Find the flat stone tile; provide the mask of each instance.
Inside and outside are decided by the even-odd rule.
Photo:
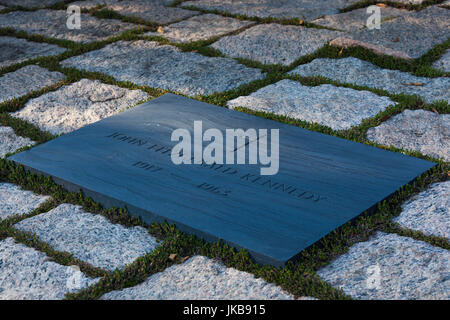
[[[262,300],[275,299],[280,300],[293,299],[294,297],[275,285],[268,283],[261,279],[257,279],[251,274],[227,267],[211,259],[201,256],[194,256],[182,264],[172,266],[159,273],[152,275],[143,283],[133,287],[107,293],[100,299],[109,300],[199,300],[254,300],[252,299]]]
[[[50,198],[47,196],[37,195],[30,191],[23,190],[18,186],[12,184],[6,183],[0,183],[0,220],[4,219],[17,214],[22,214],[29,213],[37,208],[47,200]],[[2,129],[6,127],[0,127],[0,133]]]
[[[450,72],[450,50],[448,49],[444,55],[438,60],[433,63],[432,67],[445,72]]]
[[[322,26],[338,30],[347,31],[356,31],[361,29],[366,28],[367,21],[372,13],[367,14],[367,8],[363,8],[341,13],[332,15],[328,15],[318,19],[312,21],[312,23]],[[381,21],[390,20],[397,17],[406,15],[411,13],[409,10],[403,9],[399,9],[391,7],[380,7],[381,15]]]
[[[421,241],[417,241],[411,238],[379,232],[367,242],[358,243],[351,247],[349,252],[339,257],[329,265],[318,271],[318,274],[335,288],[341,288],[347,294],[357,299],[370,300],[386,299],[411,300],[419,299],[430,300],[439,299],[448,300],[450,296],[450,273],[450,252],[446,250]]]
[[[442,158],[446,161],[450,161],[450,114],[437,114],[433,112],[424,110],[406,110],[401,113],[380,124],[379,126],[369,129],[367,133],[367,139],[388,146],[392,145],[398,148],[403,148],[409,150],[414,150],[436,158]]]
[[[19,6],[27,8],[41,8],[53,5],[59,2],[61,2],[64,0],[0,0],[0,4],[8,6]]]
[[[10,73],[7,73],[0,77],[0,103],[10,99],[21,97],[34,91],[39,90],[57,83],[65,78],[64,74],[57,72],[53,72],[35,65],[29,65]]]
[[[0,242],[0,300],[55,300],[63,299],[66,293],[79,291],[79,290],[95,283],[97,279],[88,278],[77,268],[69,266],[63,266],[49,260],[49,258],[43,253],[19,243],[16,243],[12,238],[8,238]]]
[[[427,189],[416,196],[402,206],[402,214],[393,220],[398,223],[403,227],[420,231],[427,235],[433,235],[446,238],[450,238],[450,181],[446,181],[433,184]]]
[[[343,83],[348,83],[366,87],[383,89],[394,94],[404,93],[414,95],[420,95],[425,101],[430,102],[441,100],[450,101],[450,78],[443,77],[437,78],[416,77],[406,72],[381,68],[370,63],[353,57],[338,59],[318,58],[307,64],[301,65],[290,72],[292,74],[297,74],[301,76],[322,76]]]
[[[156,239],[150,235],[146,229],[139,227],[127,228],[121,225],[110,223],[104,216],[84,212],[79,205],[63,204],[51,211],[23,220],[14,226],[21,230],[34,233],[42,241],[46,242],[59,251],[70,252],[77,258],[98,267],[111,271],[122,268],[131,263],[139,257],[151,252],[157,245]]]
[[[115,11],[123,15],[141,18],[153,22],[160,24],[165,24],[179,21],[198,14],[200,13],[198,12],[175,7],[166,7],[159,3],[155,3],[155,1],[141,0],[133,0],[131,1],[122,1],[108,5],[107,8]]]
[[[444,2],[438,5],[441,7],[450,9],[450,0],[448,0]]]
[[[289,65],[302,56],[312,53],[326,44],[327,42],[340,36],[341,32],[332,31],[323,29],[309,28],[298,26],[273,24],[262,24],[254,26],[236,35],[225,36],[210,46],[231,57],[238,58],[245,58],[269,64],[278,64]]]
[[[62,61],[62,65],[92,71],[102,72],[122,81],[128,81],[141,85],[176,91],[187,95],[210,94],[229,90],[254,80],[264,78],[263,74],[259,69],[249,68],[232,59],[216,57],[206,57],[197,53],[189,52],[182,52],[175,47],[168,45],[161,45],[156,42],[140,40],[132,42],[118,41],[99,50],[89,52],[85,54]]]
[[[13,116],[37,125],[42,129],[56,135],[73,131],[89,124],[110,116],[149,98],[148,94],[139,90],[129,90],[120,87],[86,79],[83,79],[70,85],[64,86],[59,89],[28,101],[23,109],[11,114]]]
[[[305,17],[308,21],[327,14],[338,13],[338,9],[347,7],[354,3],[358,2],[358,0],[246,0],[242,1],[228,0],[198,0],[196,1],[186,1],[181,4],[182,7],[192,6],[203,9],[224,11],[233,14],[243,14],[252,17],[259,17],[263,18],[267,17],[282,18],[300,18]]]
[[[119,3],[119,2],[123,2],[123,0],[85,0],[83,1],[78,1],[72,2],[69,4],[80,6],[81,8],[90,9],[95,7],[99,5],[103,5],[107,6]],[[172,4],[174,0],[146,0],[142,1],[143,0],[140,1],[151,5],[164,5],[166,6]]]
[[[378,54],[384,54],[407,59],[416,58],[420,57],[436,45],[446,41],[450,32],[450,11],[444,8],[440,8],[436,6],[431,6],[421,11],[412,13],[393,20],[382,23],[381,28],[371,30],[367,28],[339,38],[331,42],[332,45],[344,47],[361,46],[373,51]]]
[[[162,28],[162,32],[149,32],[145,35],[154,35],[163,37],[173,42],[189,42],[209,39],[215,37],[224,35],[255,23],[251,21],[244,21],[237,19],[211,14],[202,14],[204,15],[195,16],[183,21],[166,26]]]
[[[52,38],[62,39],[85,43],[88,42],[104,40],[112,36],[121,34],[122,32],[138,27],[136,25],[112,19],[98,19],[88,14],[81,14],[81,29],[77,29],[71,30],[66,27],[67,17],[66,11],[62,10],[39,10],[37,11],[16,11],[7,13],[2,15],[0,21],[0,28],[11,27],[17,30],[22,30],[30,34],[37,34],[46,36]]]
[[[58,54],[67,50],[55,45],[45,43],[41,43],[29,41],[13,37],[4,36],[0,36],[0,46],[2,49],[0,52],[0,68],[23,62],[27,60],[32,59],[39,57],[49,56]],[[2,23],[0,18],[0,24]]]
[[[0,126],[0,158],[5,157],[7,153],[12,153],[23,147],[30,146],[36,143],[28,138],[21,137],[15,134],[13,129],[9,127]]]
[[[232,108],[242,106],[257,111],[263,111],[298,119],[331,127],[335,130],[349,129],[350,127],[359,125],[363,119],[373,117],[380,112],[384,110],[387,106],[395,104],[393,101],[386,97],[382,97],[367,91],[360,91],[326,84],[314,87],[304,86],[297,81],[289,80],[282,80],[274,84],[262,88],[248,96],[239,97],[228,102],[228,107]]]

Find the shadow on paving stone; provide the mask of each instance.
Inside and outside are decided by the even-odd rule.
[[[128,81],[140,85],[145,85],[156,88],[175,91],[192,96],[203,94],[205,95],[230,90],[251,81],[263,78],[264,74],[259,69],[249,68],[232,59],[217,57],[208,57],[192,52],[182,52],[175,47],[168,45],[161,45],[157,42],[140,40],[131,42],[119,41],[109,45],[99,50],[89,52],[82,55],[70,58],[61,62],[62,66],[97,72],[101,72],[111,76],[120,81]]]
[[[27,60],[32,59],[39,57],[49,56],[59,54],[67,50],[58,46],[45,43],[41,43],[29,41],[13,37],[4,36],[0,36],[0,68],[6,67],[15,64],[23,62]]]
[[[104,40],[112,36],[121,34],[122,32],[139,27],[133,24],[123,22],[118,20],[108,19],[98,19],[88,14],[81,14],[81,29],[68,29],[66,24],[68,17],[66,11],[60,10],[39,10],[37,11],[15,11],[3,14],[0,20],[0,28],[12,27],[17,30],[22,30],[30,34],[43,35],[47,37],[68,40],[85,43],[88,42]]]

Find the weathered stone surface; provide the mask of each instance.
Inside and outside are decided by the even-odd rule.
[[[361,29],[366,28],[366,24],[368,19],[372,13],[367,13],[367,8],[361,8],[343,13],[328,15],[318,19],[312,21],[312,23],[326,27],[344,31],[356,31]],[[410,11],[403,9],[399,9],[391,7],[380,7],[381,15],[381,21],[390,20],[396,17],[406,15],[410,13]]]
[[[118,20],[108,19],[98,19],[88,14],[81,14],[81,29],[68,29],[66,24],[67,22],[67,16],[66,11],[60,10],[40,10],[36,11],[16,11],[3,14],[0,20],[0,28],[11,27],[17,30],[22,30],[30,34],[38,34],[53,38],[69,40],[77,42],[86,42],[99,41],[137,27],[137,25],[122,22]]]
[[[109,270],[120,269],[131,263],[140,256],[150,253],[157,245],[156,239],[149,234],[147,230],[141,227],[126,228],[118,224],[112,224],[105,217],[83,211],[80,207],[69,204],[63,204],[48,212],[23,220],[14,226],[18,229],[36,234],[41,240],[50,244],[58,251],[70,252],[76,257],[94,266]]]
[[[34,42],[23,39],[12,37],[4,36],[0,36],[0,46],[2,50],[0,50],[0,68],[23,62],[24,61],[42,56],[49,56],[58,54],[64,52],[66,49],[51,44]],[[0,24],[2,23],[0,19]]]
[[[162,272],[155,274],[148,278],[145,282],[134,287],[108,293],[102,296],[102,299],[109,300],[122,300],[126,299],[135,300],[203,300],[207,299],[216,300],[240,300],[293,299],[294,297],[280,288],[261,279],[257,279],[251,274],[237,270],[233,268],[228,268],[222,264],[208,258],[201,256],[194,256],[182,264],[171,266]]]
[[[100,5],[108,7],[108,6],[116,4],[120,2],[125,2],[122,0],[87,0],[83,1],[78,1],[72,2],[69,4],[80,6],[81,8],[90,9]],[[145,3],[148,5],[169,5],[173,3],[173,0],[141,0],[141,2]]]
[[[182,52],[173,46],[161,45],[156,42],[139,40],[132,42],[120,41],[109,45],[99,50],[89,52],[80,56],[70,58],[62,62],[63,65],[92,71],[103,72],[122,81],[130,81],[137,84],[177,91],[187,95],[210,94],[235,88],[250,81],[262,78],[264,74],[258,69],[245,67],[232,59],[215,57],[208,57],[192,52]]]
[[[0,0],[0,4],[8,6],[19,6],[27,8],[41,8],[53,5],[59,2],[61,2],[64,0]]]
[[[392,145],[398,148],[403,148],[409,150],[414,150],[436,158],[442,158],[446,161],[450,161],[450,114],[437,114],[433,112],[424,110],[405,110],[405,111],[380,124],[378,127],[370,128],[367,133],[367,139],[387,146]]]
[[[308,21],[327,14],[338,13],[338,9],[347,7],[359,0],[247,0],[243,1],[227,0],[198,0],[196,1],[187,1],[182,3],[182,7],[192,6],[203,9],[212,10],[218,10],[234,14],[243,14],[252,17],[294,18],[300,18],[305,17]]]
[[[39,207],[43,203],[50,197],[47,196],[37,195],[30,191],[26,191],[15,185],[7,183],[0,183],[0,220],[4,219],[16,214],[23,214],[28,213]],[[4,127],[0,127],[0,129]]]
[[[129,90],[120,87],[86,79],[83,79],[77,82],[28,101],[23,109],[11,114],[13,116],[32,123],[53,134],[59,134],[71,132],[84,126],[110,116],[149,98],[148,94],[139,90]]]
[[[450,0],[448,0],[444,2],[439,5],[441,7],[450,9]]]
[[[438,60],[433,63],[432,67],[433,67],[442,71],[449,72],[450,72],[450,50],[447,50],[445,54]]]
[[[9,127],[0,126],[0,158],[5,157],[7,153],[12,153],[23,147],[32,145],[36,142],[34,142],[28,138],[21,137],[15,134],[13,129]]]
[[[317,272],[322,278],[336,288],[342,288],[344,292],[358,299],[443,299],[448,300],[450,296],[449,290],[450,284],[450,255],[449,251],[429,244],[393,234],[387,234],[380,232],[368,241],[359,243],[351,247],[349,252],[341,256],[329,265]]]
[[[66,293],[75,292],[94,283],[98,280],[86,277],[79,269],[69,266],[63,266],[49,260],[49,258],[43,253],[15,242],[12,238],[8,238],[0,242],[0,300],[51,300],[62,299]]]
[[[312,53],[324,45],[329,41],[339,36],[341,32],[298,26],[275,24],[261,24],[250,28],[236,35],[232,35],[224,37],[210,46],[229,56],[249,59],[269,64],[278,64],[289,65],[302,56]]]
[[[172,7],[169,8],[153,1],[143,0],[134,0],[130,1],[122,1],[108,5],[106,7],[123,15],[141,18],[153,22],[160,24],[165,24],[179,21],[198,14],[200,14],[195,11]]]
[[[433,184],[426,190],[422,192],[406,203],[402,207],[402,212],[399,217],[395,218],[394,221],[398,223],[403,227],[420,231],[427,235],[433,235],[448,238],[450,238],[450,181],[446,181]]]
[[[254,110],[268,112],[303,120],[328,126],[336,130],[348,129],[353,126],[359,125],[363,119],[372,117],[384,110],[387,106],[395,104],[393,101],[386,97],[381,97],[373,93],[366,91],[359,91],[348,88],[337,87],[326,84],[314,87],[304,86],[297,81],[287,80],[283,80],[274,84],[264,87],[248,96],[239,97],[228,102],[228,106],[232,108],[241,106]]]
[[[162,28],[162,32],[150,32],[146,35],[155,35],[163,37],[175,42],[187,42],[205,40],[215,37],[224,35],[255,23],[251,21],[245,21],[213,14],[205,14],[203,15],[195,16],[188,19]]]
[[[59,81],[65,78],[64,74],[57,72],[51,72],[48,70],[35,65],[29,65],[10,73],[7,73],[0,78],[0,103],[10,99],[17,98],[35,91],[55,84]]]
[[[408,59],[420,57],[435,46],[447,40],[450,29],[449,18],[450,20],[450,11],[444,8],[440,8],[436,6],[431,6],[421,11],[412,13],[389,21],[383,22],[381,29],[364,29],[339,38],[331,42],[332,45],[347,47],[350,46],[363,46],[379,54],[384,54],[391,55]],[[354,41],[347,41],[344,39],[350,39]]]
[[[404,93],[413,95],[418,94],[428,102],[439,100],[443,100],[450,101],[450,78],[443,77],[439,78],[435,78],[417,77],[405,72],[394,70],[380,68],[368,62],[351,57],[340,59],[316,59],[307,64],[301,65],[294,69],[291,73],[303,76],[321,76],[344,83],[348,83],[373,88],[383,89],[391,93]]]

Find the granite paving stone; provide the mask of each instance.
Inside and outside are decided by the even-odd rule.
[[[122,32],[139,27],[130,23],[126,23],[118,20],[110,19],[98,19],[88,14],[81,13],[81,28],[72,30],[67,28],[67,15],[65,10],[47,10],[45,9],[36,11],[14,11],[2,15],[0,21],[0,28],[12,27],[17,30],[22,30],[30,34],[34,34],[43,35],[52,38],[62,39],[85,43],[95,41],[99,41],[104,40],[112,36],[121,34]]]
[[[8,238],[0,242],[0,300],[56,300],[63,299],[66,293],[73,293],[79,290],[95,283],[97,279],[88,278],[78,269],[72,266],[64,266],[53,262],[43,253],[19,243],[16,243],[13,238]]]
[[[408,109],[399,114],[394,116],[376,127],[368,129],[367,138],[372,141],[388,146],[392,145],[398,148],[403,148],[409,150],[414,150],[436,158],[442,158],[446,161],[450,161],[450,114],[438,114],[434,112],[423,110],[408,110]]]
[[[419,95],[427,102],[431,102],[439,100],[450,101],[450,78],[446,77],[430,78],[413,76],[409,73],[396,70],[384,69],[374,65],[369,62],[352,57],[338,59],[318,58],[307,64],[300,65],[289,73],[304,76],[321,76],[343,83],[348,83],[360,86],[382,89],[394,94],[402,93],[414,95]]]
[[[300,26],[283,25],[272,23],[257,25],[245,30],[239,34],[226,36],[214,43],[210,46],[228,56],[236,58],[244,58],[257,61],[268,64],[278,64],[289,65],[302,56],[312,53],[323,46],[329,41],[338,37],[342,33],[324,29],[308,28]]]
[[[214,300],[267,300],[271,299],[284,300],[293,299],[294,297],[277,286],[256,278],[251,274],[237,270],[233,268],[228,268],[222,264],[211,259],[201,256],[194,256],[182,264],[172,266],[159,273],[152,275],[144,282],[134,287],[128,288],[118,291],[109,292],[101,297],[105,300],[169,300],[205,300],[209,299]]]
[[[23,39],[12,37],[4,36],[0,36],[0,46],[2,50],[0,50],[0,68],[23,62],[27,60],[36,58],[54,55],[64,52],[66,49],[60,47],[56,45],[51,44],[34,42]],[[1,18],[0,23],[1,25]]]
[[[84,126],[115,114],[129,107],[134,106],[140,102],[149,98],[148,94],[139,90],[130,90],[92,80],[83,79],[75,83],[62,87],[55,91],[47,93],[39,97],[32,99],[26,103],[23,109],[11,114],[13,116],[37,125],[42,129],[56,135],[73,131]]]
[[[147,35],[154,35],[163,37],[174,42],[188,42],[206,40],[214,37],[221,36],[253,24],[255,23],[251,21],[244,21],[228,17],[225,17],[213,14],[204,14],[202,15],[195,16],[186,20],[163,27],[161,32],[148,32]]]
[[[242,1],[228,0],[199,0],[195,1],[186,1],[181,4],[182,8],[192,6],[202,9],[211,10],[217,10],[233,14],[242,14],[251,17],[257,17],[264,18],[268,17],[279,18],[305,18],[311,20],[327,14],[339,13],[339,9],[347,7],[359,1],[360,0],[246,0]]]
[[[445,72],[450,72],[450,49],[448,49],[442,57],[438,60],[433,63],[432,67]]]
[[[157,245],[156,239],[152,236],[142,227],[127,228],[119,224],[112,224],[105,217],[83,211],[80,206],[68,204],[62,204],[51,211],[23,220],[14,226],[20,230],[34,233],[40,240],[49,244],[58,251],[70,252],[77,258],[98,267],[111,271],[122,268],[136,260],[137,258],[153,251]]]
[[[14,130],[10,127],[0,126],[0,158],[4,158],[8,153],[14,153],[19,149],[28,146],[34,145],[36,143],[28,138],[21,137],[15,134]]]
[[[355,31],[366,28],[367,21],[372,13],[367,13],[367,7],[358,9],[342,13],[331,15],[327,15],[321,18],[312,21],[312,23],[322,26],[338,30],[347,31]],[[381,22],[391,20],[394,18],[405,15],[410,14],[410,11],[404,9],[400,9],[387,6],[387,7],[380,7],[381,17]]]
[[[358,243],[351,247],[349,252],[339,257],[329,265],[319,270],[318,274],[335,288],[340,288],[347,294],[357,299],[370,300],[386,299],[405,300],[435,300],[439,299],[446,300],[450,298],[450,251],[411,238],[379,232],[367,242]]]
[[[441,7],[450,9],[450,0],[448,0],[444,2],[438,5]]]
[[[57,72],[52,72],[36,65],[29,65],[10,73],[7,73],[0,77],[0,103],[4,102],[7,100],[17,98],[52,85],[57,83],[65,78],[64,74]]]
[[[361,46],[373,51],[378,54],[384,54],[407,59],[418,58],[430,50],[436,45],[442,43],[447,40],[450,32],[450,13],[447,9],[436,6],[432,6],[423,10],[406,15],[389,21],[383,22],[380,29],[364,29],[335,39],[330,44],[343,47]]]
[[[394,221],[400,224],[402,227],[420,231],[427,235],[433,235],[446,238],[450,238],[450,180],[433,184],[427,189],[411,199],[402,206],[402,212]]]
[[[326,84],[314,87],[304,86],[296,81],[286,79],[260,89],[249,96],[245,96],[239,97],[228,102],[228,107],[232,108],[239,107],[245,107],[257,111],[263,111],[298,119],[309,122],[318,123],[330,127],[335,130],[349,129],[350,127],[359,125],[363,119],[373,117],[390,105],[396,104],[387,97],[382,97],[367,91],[360,91],[348,88],[338,87],[332,85]]]
[[[211,94],[215,92],[227,91],[254,80],[260,79],[265,76],[259,69],[249,68],[232,59],[219,57],[208,57],[192,52],[182,52],[175,47],[168,45],[161,45],[156,42],[140,40],[132,42],[120,41],[109,45],[99,50],[89,52],[85,54],[62,61],[62,65],[92,71],[105,73],[121,81],[128,81],[141,85],[176,91],[188,95]]]
[[[23,190],[18,186],[8,183],[0,183],[0,220],[5,219],[17,214],[25,214],[30,212],[37,208],[47,200],[49,199],[49,196],[37,195],[30,191]],[[0,131],[2,128],[0,126]]]
[[[41,8],[54,5],[55,4],[59,2],[62,2],[64,0],[0,0],[0,4],[2,5],[9,6],[19,6],[27,8]]]
[[[120,2],[124,2],[124,0],[85,0],[83,1],[77,1],[69,3],[72,5],[76,5],[84,9],[91,9],[100,5],[108,7],[108,6],[116,4]],[[143,0],[145,1],[140,1],[147,4],[148,5],[162,5],[167,6],[173,3],[174,0]]]

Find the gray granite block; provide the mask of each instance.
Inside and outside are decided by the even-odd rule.
[[[121,34],[123,32],[137,27],[137,25],[123,22],[118,20],[108,19],[98,19],[88,14],[81,14],[81,29],[68,29],[66,24],[67,22],[67,15],[65,10],[39,10],[37,11],[16,11],[3,14],[0,20],[0,28],[11,27],[17,30],[22,30],[30,34],[37,34],[46,36],[52,38],[62,39],[85,43],[88,42],[104,40],[112,36]]]
[[[368,48],[378,54],[385,54],[407,59],[416,58],[420,57],[435,46],[447,40],[450,32],[450,13],[447,9],[436,6],[431,6],[421,11],[412,13],[393,20],[384,22],[379,29],[364,29],[339,38],[331,42],[332,45],[345,47],[360,46]]]
[[[105,300],[200,300],[251,300],[255,299],[260,300],[276,299],[280,300],[293,299],[294,297],[277,286],[256,278],[251,274],[237,270],[233,268],[228,268],[222,264],[208,258],[201,256],[194,256],[182,264],[172,266],[159,273],[152,275],[144,282],[134,287],[128,288],[118,291],[109,292],[101,297]]]
[[[402,214],[393,220],[402,226],[402,227],[420,231],[427,235],[433,235],[446,238],[450,238],[450,181],[444,181],[432,185],[427,189],[416,196],[402,206]]]
[[[237,19],[211,14],[204,14],[202,15],[195,16],[186,20],[163,27],[159,32],[149,32],[145,35],[154,35],[163,37],[173,42],[189,42],[209,39],[215,37],[224,35],[255,23],[251,21],[244,21]]]
[[[32,211],[37,208],[47,200],[50,198],[47,196],[37,195],[30,191],[23,190],[19,187],[15,185],[7,183],[0,183],[0,220],[10,217],[17,214],[23,214],[28,213]],[[0,127],[0,131],[3,127]]]
[[[232,59],[217,57],[208,57],[192,52],[182,52],[173,46],[161,45],[156,42],[139,40],[132,42],[120,41],[109,45],[99,50],[93,51],[62,61],[62,65],[90,71],[102,72],[122,81],[129,81],[136,84],[175,91],[192,96],[200,94],[211,94],[215,92],[227,91],[254,80],[260,79],[264,77],[263,73],[258,69],[245,67]]]
[[[0,4],[8,6],[19,6],[27,8],[41,8],[53,5],[59,2],[61,2],[64,0],[0,0]]]
[[[298,26],[273,24],[262,24],[254,26],[236,35],[225,36],[210,46],[220,51],[228,56],[236,58],[244,58],[261,62],[260,63],[289,65],[302,56],[312,53],[326,44],[327,42],[340,36],[341,32],[332,31],[323,29],[309,28]]]
[[[228,107],[234,108],[239,106],[248,108],[257,111],[262,111],[272,113],[328,126],[335,130],[349,129],[350,127],[359,125],[363,119],[373,117],[390,105],[396,104],[387,97],[381,97],[371,92],[354,90],[349,88],[337,87],[326,84],[314,87],[304,86],[296,81],[286,79],[260,89],[249,96],[245,96],[239,97],[228,102]]]
[[[122,268],[136,260],[137,258],[153,251],[157,245],[156,239],[150,235],[146,229],[139,227],[127,228],[118,224],[112,224],[105,217],[83,211],[81,207],[69,204],[63,204],[50,211],[24,220],[15,225],[19,230],[35,233],[40,240],[48,243],[55,249],[59,251],[70,252],[77,258],[98,267],[111,271]]]
[[[160,24],[165,24],[179,21],[198,14],[200,13],[198,12],[175,7],[166,7],[158,2],[145,0],[133,0],[129,1],[121,1],[107,5],[107,8],[115,11],[125,16],[137,17]]]
[[[445,72],[450,72],[450,49],[447,49],[447,50],[443,56],[438,60],[433,63],[432,67]]]
[[[6,157],[6,154],[16,152],[18,149],[35,144],[36,143],[28,138],[21,137],[15,134],[13,129],[9,127],[0,126],[0,158]]]
[[[331,15],[327,15],[321,18],[312,21],[312,23],[322,26],[338,30],[347,31],[356,31],[361,29],[366,28],[367,21],[372,13],[367,13],[367,8],[362,8],[342,13]],[[381,17],[381,21],[391,20],[394,18],[405,15],[410,14],[410,11],[403,9],[399,9],[391,7],[380,7]]]
[[[338,9],[347,7],[359,1],[360,0],[245,0],[241,1],[229,0],[198,0],[196,1],[186,1],[181,4],[182,7],[191,6],[203,9],[212,10],[217,10],[233,14],[243,14],[252,17],[259,17],[264,18],[268,17],[281,18],[300,18],[305,17],[308,21],[327,14],[338,13]]]
[[[344,83],[348,83],[356,85],[382,89],[392,93],[402,93],[414,95],[419,95],[428,102],[432,102],[438,100],[450,101],[450,78],[443,77],[437,78],[416,77],[408,73],[395,70],[383,69],[368,62],[352,57],[338,59],[318,58],[307,64],[301,65],[290,72],[292,74],[297,74],[301,76],[320,76]]]
[[[437,158],[442,158],[446,161],[450,161],[450,114],[437,114],[433,112],[424,110],[406,110],[401,113],[380,124],[379,126],[369,129],[367,133],[367,138],[372,141],[384,145],[418,151],[424,154]]]
[[[48,70],[35,65],[29,65],[10,73],[7,73],[0,77],[0,103],[10,99],[21,97],[34,91],[39,90],[57,83],[65,78],[64,74],[57,72],[51,72]]]
[[[368,241],[355,244],[347,253],[339,257],[329,265],[319,270],[318,274],[335,288],[340,288],[347,294],[357,299],[371,300],[386,299],[411,300],[422,299],[426,300],[437,299],[449,300],[450,296],[450,255],[449,251],[411,238],[379,232]]]
[[[49,56],[58,54],[64,52],[66,49],[51,44],[34,42],[23,39],[12,37],[4,36],[0,36],[0,68],[23,62],[27,60],[32,59],[39,57]]]
[[[100,5],[108,7],[108,6],[116,4],[120,2],[125,2],[122,0],[86,0],[82,1],[77,1],[69,3],[72,5],[76,5],[82,8],[86,9],[90,9]],[[162,5],[166,6],[171,4],[175,1],[173,0],[143,0],[139,1],[148,5]]]
[[[95,283],[97,279],[87,278],[77,267],[71,266],[63,266],[51,261],[45,254],[22,244],[16,243],[12,238],[8,238],[0,242],[0,300],[52,300],[63,299],[66,293],[72,293]]]
[[[75,83],[62,87],[55,91],[47,93],[41,96],[28,101],[23,109],[11,114],[13,116],[34,124],[42,129],[56,135],[73,131],[91,123],[95,122],[124,110],[129,107],[134,106],[140,102],[149,98],[148,94],[142,91],[125,89],[114,85],[104,84],[97,80],[83,79]]]

